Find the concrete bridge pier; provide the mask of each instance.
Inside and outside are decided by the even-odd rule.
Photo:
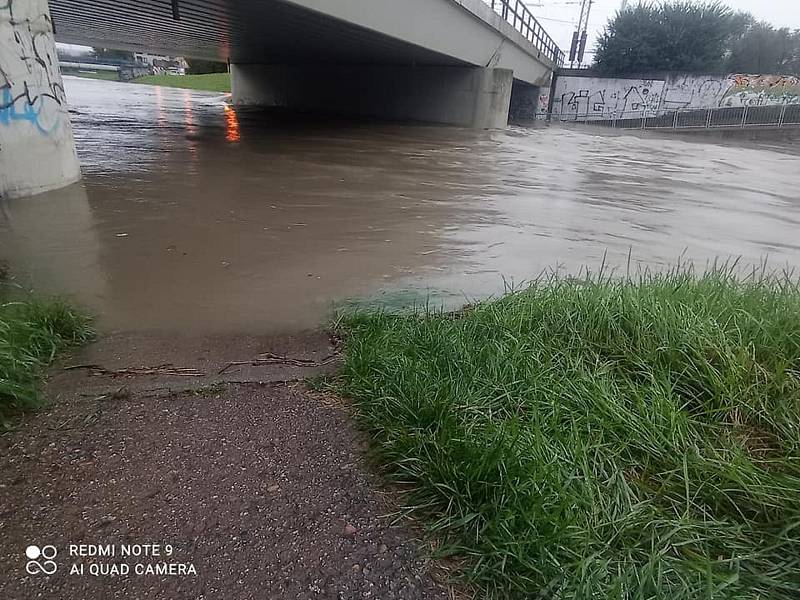
[[[299,65],[231,64],[233,103],[242,106],[282,107],[295,110],[380,118],[392,120],[428,122],[487,129],[502,128],[507,125],[513,78],[511,69],[449,66]]]
[[[47,0],[0,0],[0,197],[9,198],[36,194],[71,184],[81,177],[55,46],[53,28]]]

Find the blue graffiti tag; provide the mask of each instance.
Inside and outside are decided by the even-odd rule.
[[[42,133],[46,135],[52,132],[54,125],[48,128],[43,126],[39,119],[41,111],[41,106],[37,109],[34,105],[34,102],[22,102],[24,108],[20,112],[17,107],[18,100],[27,96],[28,94],[15,98],[12,95],[10,87],[5,87],[2,91],[2,98],[0,101],[0,125],[9,126],[12,122],[19,121],[26,121],[31,123]]]

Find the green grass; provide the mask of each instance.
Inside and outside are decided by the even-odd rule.
[[[60,300],[40,299],[29,297],[12,299],[0,288],[0,428],[7,425],[7,418],[21,410],[35,407],[40,403],[39,390],[44,369],[58,353],[68,347],[88,341],[92,334],[88,318]]]
[[[346,355],[340,390],[355,401],[362,426],[373,435],[376,456],[391,479],[408,487],[408,508],[440,539],[442,554],[460,558],[465,578],[480,590],[479,598],[640,599],[800,599],[800,287],[786,277],[760,275],[741,280],[724,270],[700,276],[687,272],[643,276],[634,281],[593,277],[582,280],[550,278],[497,300],[478,304],[452,315],[425,309],[411,315],[361,311],[341,318]]]
[[[176,88],[222,92],[231,92],[230,74],[226,73],[211,73],[213,74],[193,75],[150,75],[137,78],[133,80],[133,83],[137,83]]]

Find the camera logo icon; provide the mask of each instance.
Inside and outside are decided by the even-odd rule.
[[[29,545],[25,551],[25,556],[29,559],[26,565],[26,572],[31,575],[43,574],[48,576],[54,574],[57,570],[57,565],[53,560],[57,555],[57,550],[55,546],[51,545],[46,545],[41,548],[36,545]]]

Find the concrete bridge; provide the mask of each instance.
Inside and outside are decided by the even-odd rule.
[[[563,54],[520,0],[49,0],[17,0],[0,0],[0,150],[27,148],[12,168],[0,162],[0,195],[25,195],[77,180],[79,175],[53,41],[65,42],[148,51],[230,62],[235,105],[274,106],[483,128],[504,127],[511,107],[517,113],[530,115],[537,105],[540,88],[549,84],[554,68],[563,62]],[[43,163],[59,165],[47,177],[29,165]]]

